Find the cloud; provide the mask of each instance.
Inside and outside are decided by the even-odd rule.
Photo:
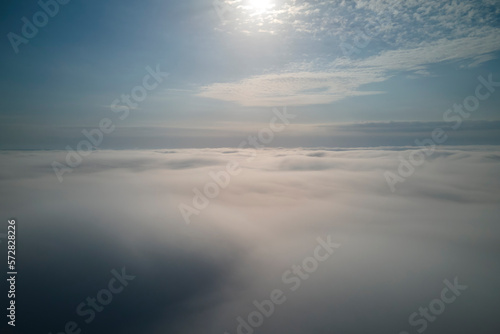
[[[235,102],[244,106],[291,106],[317,104],[326,104],[351,96],[374,94],[379,92],[370,92],[356,91],[357,88],[364,84],[381,81],[386,79],[379,73],[367,70],[357,71],[340,70],[335,72],[302,72],[262,75],[253,77],[232,83],[217,83],[202,87],[198,96],[226,101]]]
[[[223,6],[228,14],[220,29],[232,33],[245,31],[245,33],[266,32],[278,35],[284,33],[293,34],[297,37],[312,37],[320,39],[335,37],[342,37],[348,40],[359,33],[367,23],[378,26],[381,34],[379,38],[386,41],[394,47],[432,41],[452,37],[452,39],[475,35],[484,27],[494,27],[498,22],[500,7],[496,0],[482,0],[471,2],[461,2],[450,0],[413,0],[409,1],[389,0],[329,0],[307,1],[296,0],[282,1],[276,1],[274,7],[258,15],[252,15],[251,10],[245,5],[243,0],[225,0]]]
[[[291,106],[321,104],[327,104],[344,99],[348,97],[384,93],[377,91],[367,91],[362,89],[364,85],[385,81],[398,72],[412,72],[416,75],[429,76],[427,66],[442,62],[457,62],[470,61],[469,67],[473,67],[494,58],[492,53],[500,49],[500,29],[491,29],[486,36],[465,37],[453,40],[445,39],[430,43],[422,43],[418,46],[410,48],[384,51],[378,55],[359,60],[350,60],[340,59],[314,70],[315,63],[293,64],[293,67],[310,69],[309,71],[289,72],[259,75],[234,82],[210,84],[202,87],[197,96],[226,101],[234,102],[244,106]]]
[[[460,67],[476,67],[483,63],[497,58],[496,52],[500,50],[500,32],[496,13],[500,13],[499,3],[488,0],[473,2],[415,0],[411,1],[364,0],[344,1],[284,1],[264,15],[253,16],[238,12],[244,8],[240,1],[231,2],[236,16],[224,27],[233,34],[241,30],[248,32],[254,27],[260,34],[267,30],[278,36],[283,33],[293,45],[309,45],[299,60],[289,62],[285,67],[269,69],[265,72],[230,82],[216,82],[202,86],[197,96],[231,102],[244,106],[289,106],[327,104],[354,96],[383,93],[364,89],[367,84],[382,82],[399,73],[412,72],[409,76],[430,76],[429,65],[447,62],[458,62]],[[324,43],[334,46],[324,50]]]
[[[487,61],[492,59],[491,53],[500,50],[500,39],[499,34],[500,30],[496,29],[491,29],[486,35],[480,36],[466,37],[452,40],[448,39],[444,39],[429,43],[423,43],[419,46],[414,48],[394,50],[384,52],[378,56],[368,58],[354,63],[359,67],[380,69],[384,71],[413,71],[418,70],[427,65],[448,61],[458,61],[470,59],[474,60],[476,65],[483,61]]]
[[[498,262],[500,182],[499,147],[442,147],[392,194],[383,177],[383,171],[398,169],[400,156],[407,158],[414,148],[330,149],[261,149],[250,162],[251,150],[219,149],[180,149],[165,151],[98,151],[87,157],[84,164],[59,184],[48,165],[65,152],[8,152],[0,162],[1,211],[18,219],[19,256],[23,274],[18,283],[19,320],[29,317],[32,321],[18,321],[21,331],[58,332],[68,320],[77,321],[85,331],[95,333],[178,333],[201,332],[209,334],[236,333],[237,316],[245,317],[254,310],[253,301],[266,299],[274,288],[285,292],[287,300],[257,329],[258,333],[353,332],[397,333],[416,329],[408,324],[408,316],[441,295],[444,280],[458,276],[460,283],[470,286],[435,322],[429,322],[427,333],[470,333],[480,322],[483,333],[497,333],[498,323],[490,311],[496,307],[499,295],[492,278],[500,274]],[[187,226],[178,209],[179,203],[191,204],[194,188],[202,189],[211,179],[209,172],[220,172],[231,159],[241,162],[242,173],[231,178],[229,185]],[[106,286],[112,269],[124,267],[137,277],[87,326],[75,312],[76,305]],[[293,291],[282,280],[283,272],[310,256],[317,243],[315,238],[328,236],[343,246]],[[182,163],[182,168],[172,168],[172,162]]]

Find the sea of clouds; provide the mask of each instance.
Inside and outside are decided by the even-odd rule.
[[[1,151],[0,156],[0,207],[5,216],[17,218],[18,302],[18,322],[20,331],[34,333],[62,333],[68,320],[76,322],[84,333],[263,333],[460,333],[499,333],[498,311],[500,266],[500,147],[441,147],[391,192],[383,172],[397,170],[401,157],[407,157],[416,148],[322,149],[207,149],[94,151],[60,183],[51,166],[53,160],[63,161],[66,153],[62,151]],[[76,311],[78,305],[107,286],[113,269],[124,268],[135,277],[89,324]],[[456,277],[467,288],[431,321],[418,315],[419,325],[410,324],[409,317],[440,297],[446,281],[453,282]],[[212,175],[226,171],[228,162],[237,162],[238,170],[212,199],[209,195],[197,209],[192,200],[209,183],[215,182]],[[336,243],[338,248],[303,278],[288,271],[312,257],[321,241]],[[270,299],[271,291],[282,291],[281,303],[255,327],[248,325],[248,316],[258,309],[254,304]],[[180,209],[183,204],[194,208],[188,224]],[[260,318],[254,313],[254,324]]]

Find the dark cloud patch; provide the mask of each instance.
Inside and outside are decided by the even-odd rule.
[[[493,154],[485,156],[485,158],[491,160],[496,161],[500,161],[500,155],[496,154]]]
[[[169,241],[156,238],[149,232],[141,231],[141,227],[147,230],[150,225],[137,221],[137,226],[129,229],[116,222],[106,221],[95,212],[91,215],[74,210],[75,217],[68,220],[69,216],[56,214],[35,218],[38,226],[30,226],[29,231],[20,222],[20,245],[19,257],[23,258],[19,270],[23,272],[18,285],[18,303],[23,306],[18,317],[29,316],[31,320],[19,326],[28,331],[55,332],[61,330],[67,322],[73,320],[80,324],[82,329],[96,333],[132,333],[148,324],[161,321],[167,329],[174,325],[178,319],[200,311],[189,307],[189,303],[221,289],[238,256],[236,249],[225,257],[214,257],[207,249],[203,252],[175,247]],[[77,316],[76,307],[88,297],[95,297],[100,290],[108,287],[109,280],[113,278],[112,268],[120,272],[123,266],[126,272],[136,277],[121,293],[114,296],[112,301],[89,325],[85,324],[86,317]],[[136,238],[132,244],[120,239],[127,234]],[[236,247],[227,243],[224,247]],[[184,239],[187,244],[194,240]]]
[[[325,162],[309,161],[296,160],[292,159],[287,159],[282,162],[280,166],[280,170],[297,171],[318,171],[330,169],[334,167],[332,163]]]
[[[217,165],[221,163],[221,161],[220,160],[210,159],[185,159],[183,160],[169,161],[165,163],[165,167],[172,169],[182,169],[197,168],[201,167]]]
[[[323,157],[327,154],[324,152],[317,152],[313,153],[307,154],[307,156],[314,157]]]

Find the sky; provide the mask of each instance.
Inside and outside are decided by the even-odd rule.
[[[7,0],[0,3],[0,69],[0,254],[15,251],[15,266],[1,261],[1,271],[17,270],[0,282],[1,333],[80,334],[192,334],[316,334],[349,333],[439,334],[500,333],[499,309],[500,241],[500,0],[309,0],[118,0]]]
[[[72,1],[58,5],[56,13],[45,21],[36,15],[42,8],[36,1],[7,1],[2,4],[2,30],[5,36],[1,45],[2,78],[0,82],[4,97],[0,103],[0,117],[2,128],[1,147],[5,149],[59,149],[78,143],[83,129],[96,128],[102,118],[113,118],[118,129],[103,142],[102,148],[236,147],[242,134],[257,130],[268,122],[273,109],[286,107],[298,116],[280,144],[287,147],[312,147],[379,146],[388,141],[395,145],[411,145],[404,138],[379,131],[385,138],[380,140],[370,137],[362,141],[354,128],[349,133],[352,144],[330,135],[322,138],[324,126],[347,128],[362,123],[417,122],[443,122],[443,114],[455,104],[474,94],[480,76],[498,83],[500,40],[499,26],[500,8],[498,1],[281,1],[219,0],[214,2],[198,0],[178,1]],[[498,123],[484,124],[498,121],[499,92],[487,97],[467,120],[476,128],[498,128]],[[148,74],[147,67],[161,73],[161,83],[147,82],[154,87],[143,100],[140,90],[132,91]],[[499,140],[488,133],[470,138],[471,144],[498,144]],[[131,112],[125,120],[117,119],[115,109],[127,107]],[[35,34],[24,25],[33,23],[34,16],[40,26]],[[121,95],[138,96],[140,101],[125,102]],[[292,139],[297,133],[304,137],[299,144]]]

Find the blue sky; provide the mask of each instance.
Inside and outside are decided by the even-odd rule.
[[[2,29],[4,36],[1,55],[2,77],[0,83],[4,97],[0,103],[3,148],[60,148],[78,139],[82,128],[95,127],[102,118],[113,114],[111,102],[142,82],[148,66],[170,73],[132,112],[131,116],[116,126],[127,129],[113,133],[118,144],[122,135],[137,139],[137,147],[162,146],[162,135],[166,146],[175,146],[175,140],[168,136],[176,129],[195,129],[198,135],[183,146],[234,146],[239,143],[231,132],[255,130],[268,122],[273,108],[285,107],[298,116],[291,131],[314,136],[314,130],[300,130],[300,125],[334,125],[340,123],[408,121],[430,122],[441,121],[445,111],[475,91],[478,76],[486,77],[490,74],[500,82],[500,27],[500,4],[493,0],[471,1],[390,1],[383,0],[337,1],[252,1],[240,0],[200,1],[72,1],[59,6],[59,11],[25,44],[17,45],[18,53],[7,35],[12,33],[22,36],[23,16],[30,21],[41,8],[36,1],[10,1],[2,4]],[[498,121],[499,94],[492,94],[468,120]],[[203,136],[216,129],[227,141],[204,141]],[[322,145],[335,147],[335,141],[306,141],[298,146]],[[158,134],[154,143],[142,135],[146,128]],[[404,143],[395,139],[394,145]]]

